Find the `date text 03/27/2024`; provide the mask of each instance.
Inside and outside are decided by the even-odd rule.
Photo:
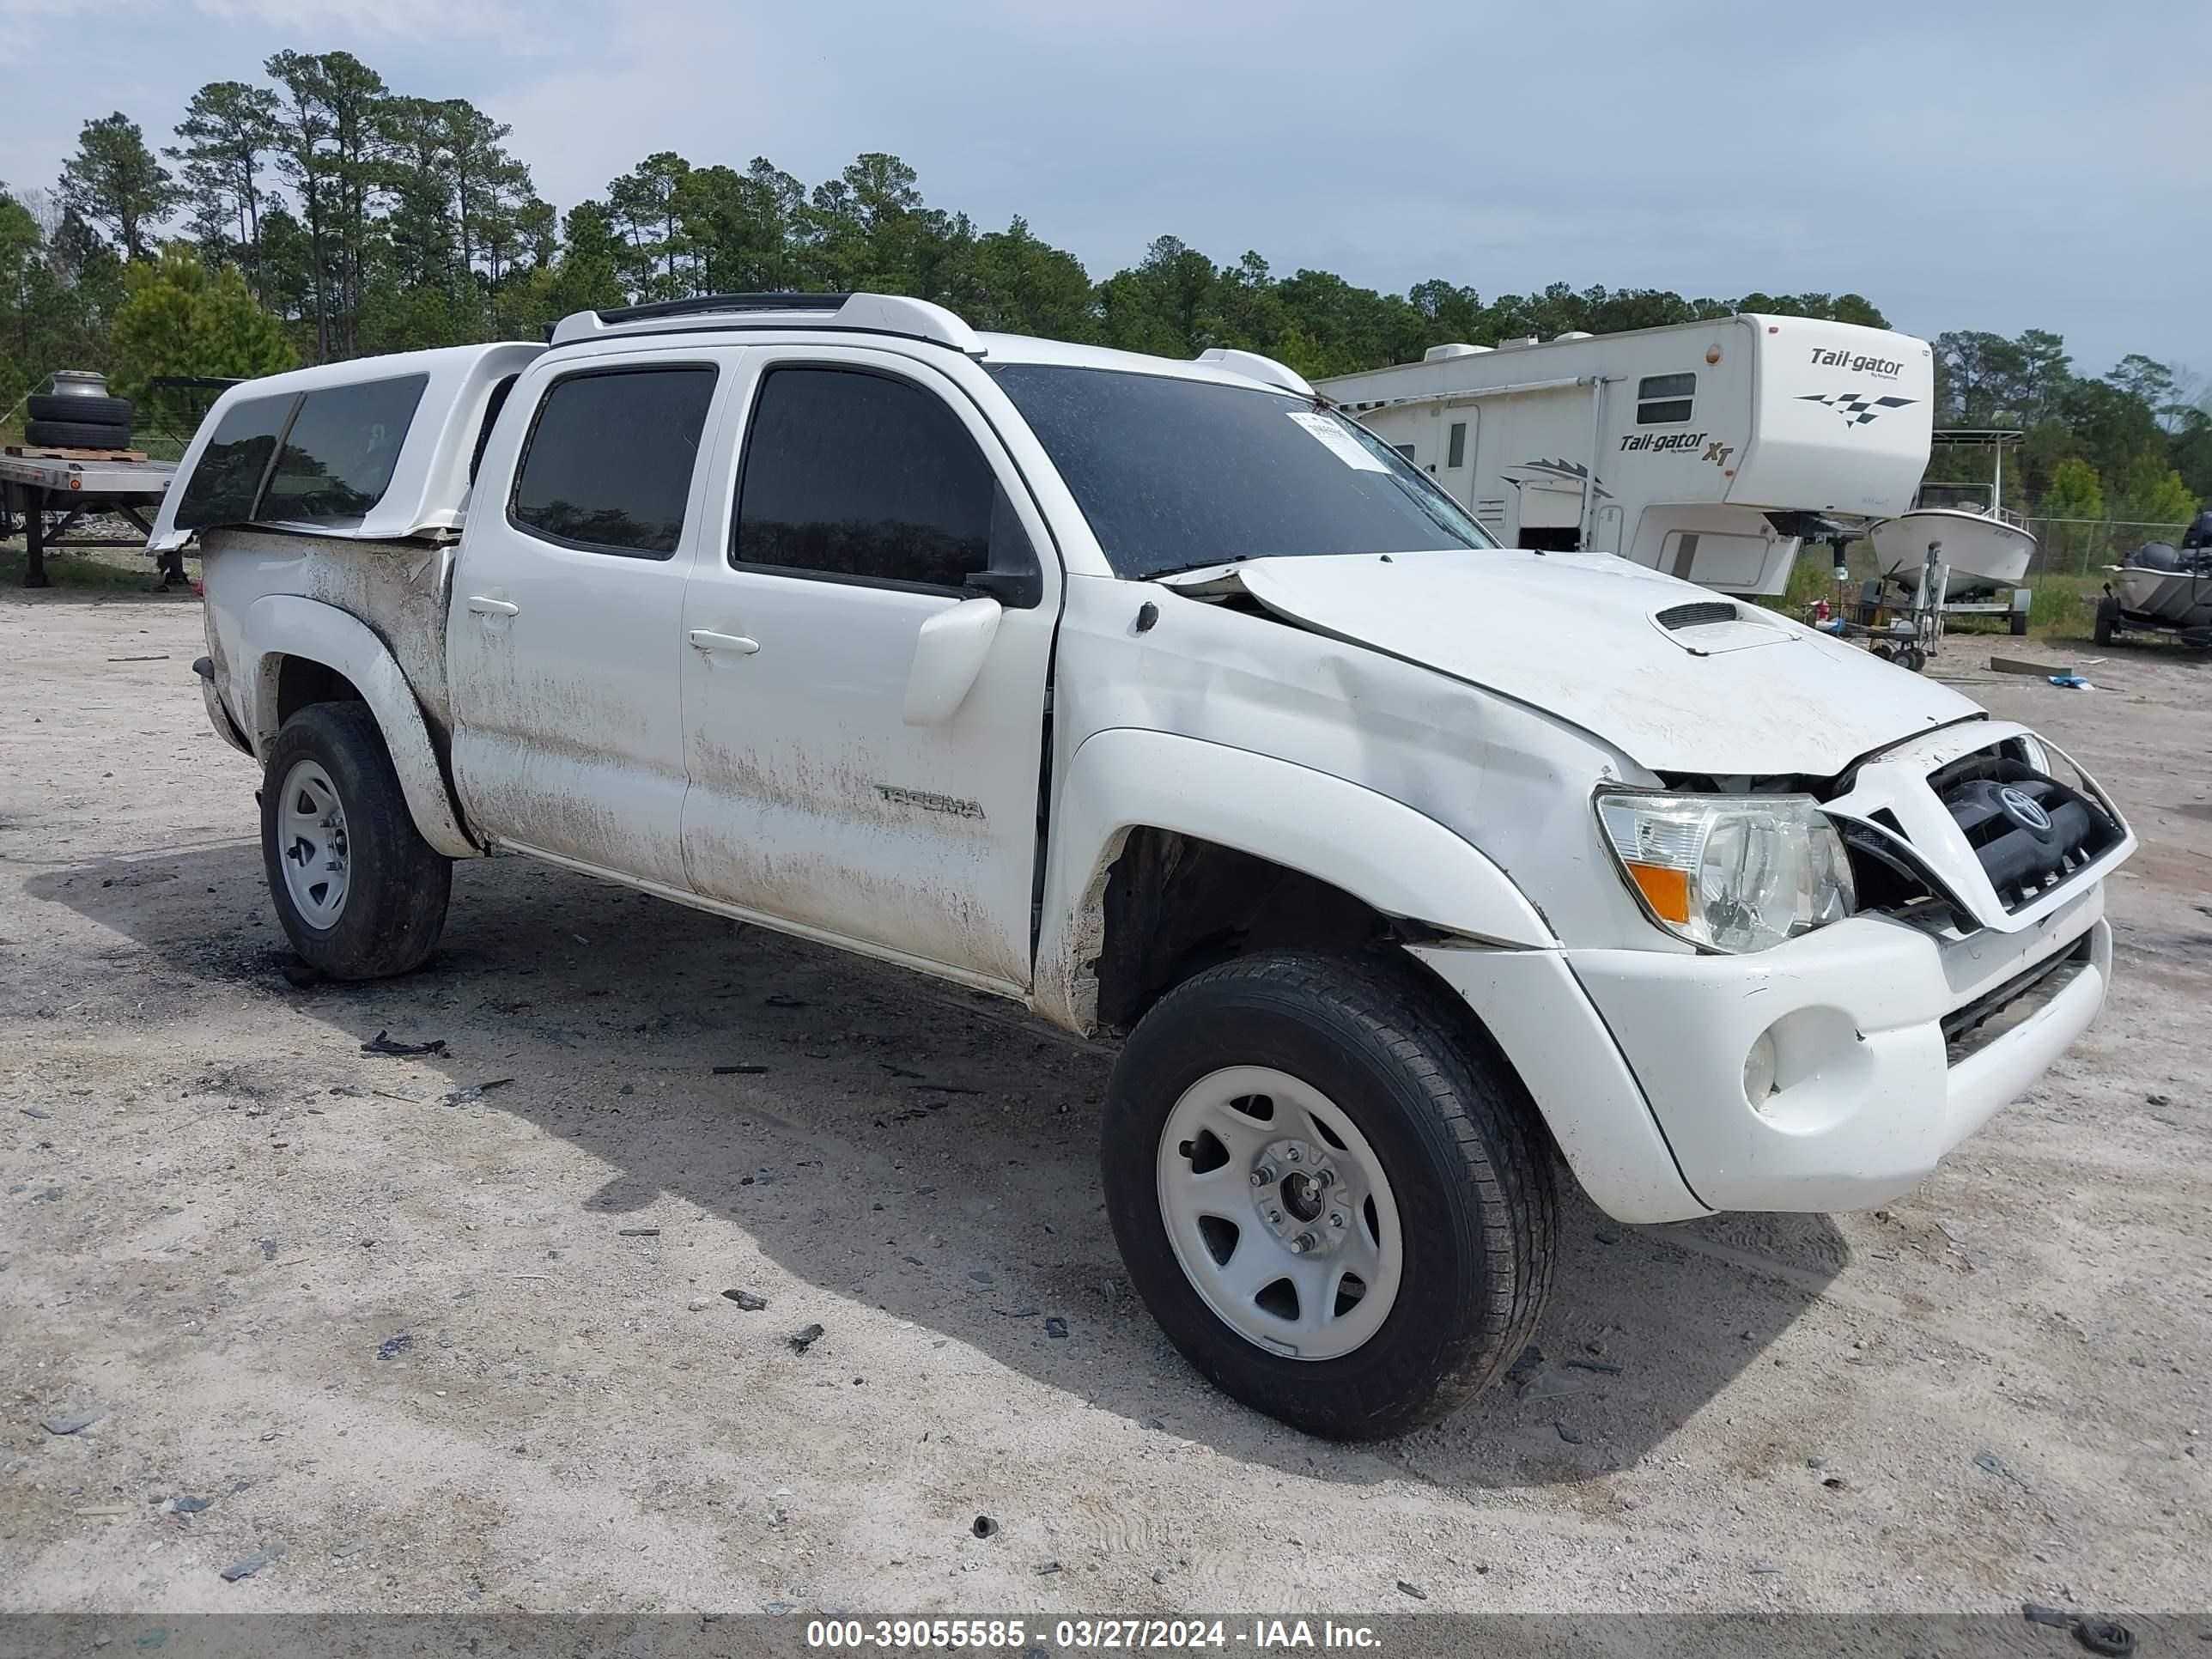
[[[1371,1626],[1325,1619],[1255,1618],[1236,1624],[1222,1619],[1088,1618],[1057,1620],[1048,1626],[1019,1619],[900,1619],[810,1620],[805,1633],[808,1648],[826,1650],[935,1650],[1024,1649],[1049,1638],[1052,1648],[1062,1652],[1245,1649],[1258,1651],[1304,1649],[1376,1650],[1382,1644]]]

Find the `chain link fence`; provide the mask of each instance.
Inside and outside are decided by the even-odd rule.
[[[2128,556],[2145,543],[2158,541],[2178,544],[2186,526],[2185,522],[2160,523],[2101,519],[2030,518],[2027,526],[2038,541],[2037,551],[2030,564],[2031,574],[2087,575],[2108,566],[2124,562]]]

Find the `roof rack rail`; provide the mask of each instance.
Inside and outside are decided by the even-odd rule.
[[[1202,351],[1194,361],[1217,368],[1311,398],[1318,394],[1306,380],[1283,363],[1262,355],[1236,349],[1212,348]]]
[[[548,330],[549,343],[556,346],[617,332],[663,331],[691,329],[757,329],[791,326],[786,313],[826,313],[828,320],[806,325],[846,331],[886,334],[936,343],[977,358],[986,355],[982,340],[965,321],[944,307],[908,297],[864,293],[840,294],[763,293],[719,295],[572,313]]]

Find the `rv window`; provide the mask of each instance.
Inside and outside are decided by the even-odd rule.
[[[774,370],[764,379],[751,417],[739,483],[734,562],[860,580],[958,590],[966,576],[989,568],[996,483],[988,464],[962,422],[939,397],[909,381],[866,371],[794,367]],[[1020,533],[1009,513],[1004,522],[1008,533]]]
[[[1407,462],[1413,462],[1416,459],[1416,447],[1413,444],[1401,444],[1392,446]]]
[[[1448,469],[1455,469],[1464,465],[1467,430],[1467,423],[1455,422],[1450,425],[1448,436],[1448,452],[1446,464]]]
[[[240,401],[226,413],[187,480],[173,521],[179,530],[246,523],[253,517],[253,507],[276,445],[298,399],[294,394]]]
[[[624,556],[665,559],[673,554],[681,535],[695,464],[716,375],[711,366],[580,372],[556,381],[541,402],[520,465],[508,516],[518,527],[564,545]]]
[[[382,499],[428,378],[419,374],[390,380],[330,387],[306,392],[255,514],[258,520],[356,526]]]
[[[1692,418],[1696,376],[1692,372],[1642,378],[1638,383],[1637,424],[1646,425],[1686,422]]]

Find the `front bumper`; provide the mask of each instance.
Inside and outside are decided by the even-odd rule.
[[[1728,957],[1613,950],[1569,952],[1569,964],[1634,1073],[1687,1186],[1711,1208],[1822,1211],[1869,1207],[1907,1191],[1996,1111],[2022,1095],[2092,1022],[2109,985],[2112,947],[2100,883],[2072,895],[2017,933],[1939,935],[1881,916],[1859,916],[1759,953]],[[1777,1053],[1776,1088],[1756,1109],[1745,1094],[1745,1061],[1761,1034],[1771,1036]]]

